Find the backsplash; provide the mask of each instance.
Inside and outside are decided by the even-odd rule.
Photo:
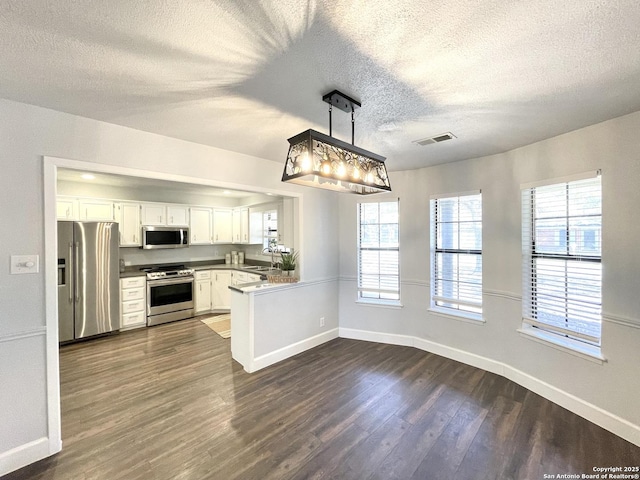
[[[151,249],[147,250],[139,248],[120,248],[120,258],[125,260],[125,266],[176,263],[181,263],[208,260],[224,260],[226,254],[232,251],[241,251],[245,253],[245,260],[271,261],[271,254],[262,254],[262,247],[255,245],[198,245],[185,248],[169,249]],[[279,261],[279,255],[276,255],[276,260]]]
[[[141,265],[175,263],[180,263],[207,260],[224,260],[226,253],[230,253],[232,250],[243,251],[243,247],[236,245],[200,245],[185,248],[171,249],[156,249],[146,250],[138,248],[120,248],[120,258],[125,260],[125,266],[136,265]]]

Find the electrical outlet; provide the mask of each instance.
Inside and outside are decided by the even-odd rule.
[[[320,327],[324,327],[325,325],[325,317],[320,317]]]

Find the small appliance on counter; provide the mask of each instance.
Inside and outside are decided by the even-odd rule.
[[[241,252],[238,252],[238,263],[240,264],[244,264],[245,262],[245,254],[243,251],[239,251]]]
[[[229,253],[225,254],[225,264],[231,264],[231,255],[232,254]]]
[[[119,235],[118,224],[114,222],[78,222],[62,221],[57,223],[58,245],[58,322],[59,342],[63,343],[119,330],[120,320],[119,281]]]

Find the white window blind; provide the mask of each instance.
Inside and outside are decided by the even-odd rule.
[[[480,193],[431,199],[432,301],[432,306],[450,309],[454,314],[458,312],[481,315],[482,311],[482,202]]]
[[[358,225],[359,229],[358,242],[358,299],[393,301],[399,301],[400,297],[399,284],[399,244],[398,201],[370,203],[358,203]]]
[[[523,252],[523,323],[557,334],[594,345],[600,345],[601,329],[601,231],[602,227],[601,182],[598,177],[529,188],[522,190]]]

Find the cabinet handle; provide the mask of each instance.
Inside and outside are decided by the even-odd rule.
[[[133,237],[133,241],[134,243],[137,242],[137,237],[134,233]]]

